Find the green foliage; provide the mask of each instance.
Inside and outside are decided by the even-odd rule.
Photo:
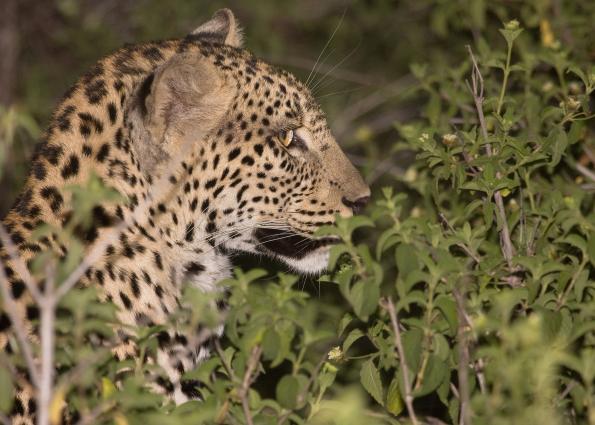
[[[462,399],[469,398],[468,412],[474,424],[595,424],[595,272],[594,155],[592,107],[595,79],[589,40],[594,14],[588,5],[566,5],[562,10],[537,0],[516,4],[483,1],[465,2],[405,2],[408,12],[423,15],[424,25],[408,25],[402,35],[413,40],[410,48],[386,60],[395,70],[407,66],[416,82],[400,95],[399,102],[416,112],[406,120],[390,121],[394,131],[376,131],[370,116],[345,129],[346,145],[365,158],[363,168],[374,183],[374,202],[364,216],[341,220],[319,233],[338,235],[342,241],[331,249],[329,274],[314,280],[249,268],[236,268],[233,278],[223,283],[230,289],[229,311],[224,317],[210,308],[213,299],[193,289],[186,290],[182,309],[171,319],[171,326],[195,328],[199,322],[212,329],[224,323],[224,336],[210,358],[185,375],[202,383],[201,400],[179,406],[147,389],[145,374],[164,373],[141,358],[118,362],[109,355],[116,309],[109,303],[98,303],[94,289],[74,289],[61,301],[56,324],[56,363],[60,365],[53,407],[65,399],[82,414],[100,413],[93,423],[142,424],[246,423],[248,414],[255,424],[385,424],[412,423],[406,400],[410,394],[418,421],[460,423]],[[80,243],[70,234],[77,224],[83,225],[96,201],[114,196],[91,180],[88,188],[72,190],[78,209],[70,227],[59,233],[60,241],[74,248]],[[375,32],[394,8],[387,2],[374,2],[374,6],[352,5],[359,19],[346,15],[347,25],[373,27]],[[139,329],[133,338],[143,354],[155,353],[160,326]],[[12,386],[12,367],[26,367],[20,352],[0,360],[0,388]],[[472,91],[473,64],[464,44],[471,43],[483,84],[482,121]],[[252,44],[287,56],[281,41],[260,27]],[[366,62],[375,70],[384,65],[375,43],[385,47],[385,38],[365,42],[373,57]],[[58,271],[64,277],[79,263],[83,249],[73,249]],[[265,24],[280,18],[266,7],[254,19]],[[377,171],[387,158],[404,170],[393,172]],[[63,14],[77,15],[77,2],[61,2]],[[9,412],[13,400],[0,392],[0,412]],[[193,9],[185,4],[168,11],[179,18]],[[140,32],[149,34],[153,17],[148,11]],[[335,99],[324,105],[340,120],[340,112]],[[389,300],[394,300],[397,330],[389,315]],[[27,119],[18,125],[35,132]],[[47,258],[34,269],[41,274]],[[395,347],[402,340],[403,359]],[[511,249],[504,242],[506,233],[510,235]],[[100,338],[106,343],[89,347]]]

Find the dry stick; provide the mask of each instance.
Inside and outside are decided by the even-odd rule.
[[[469,347],[467,337],[467,330],[464,300],[462,295],[456,287],[453,291],[456,302],[458,320],[457,341],[458,339],[459,353],[458,378],[459,384],[460,412],[460,416],[459,425],[471,425],[470,392],[469,394],[468,379]]]
[[[251,384],[253,380],[253,374],[259,362],[262,351],[261,346],[255,346],[252,350],[245,373],[243,379],[241,386],[238,392],[238,397],[240,398],[246,420],[246,425],[253,425],[253,422],[250,410],[248,397],[248,393]]]
[[[590,180],[595,182],[595,173],[579,163],[575,163],[575,168],[584,176]]]
[[[406,362],[401,336],[398,319],[397,318],[394,305],[391,296],[385,299],[384,307],[388,310],[394,334],[395,342],[399,356],[399,360],[403,374],[403,379],[405,394],[405,401],[409,416],[414,425],[419,425],[413,406],[413,398],[411,388],[411,384],[409,380],[409,369]]]
[[[488,157],[494,156],[489,140],[483,109],[483,103],[484,99],[483,95],[484,89],[483,79],[479,70],[478,65],[470,46],[467,47],[473,65],[471,77],[472,79],[472,85],[470,86],[468,81],[465,82],[473,97],[480,125],[482,135]],[[500,220],[502,228],[500,232],[500,244],[504,256],[510,269],[512,268],[512,259],[514,255],[514,248],[512,244],[502,197],[501,193],[498,189],[494,194],[497,210],[497,214]],[[501,175],[497,173],[498,179]]]

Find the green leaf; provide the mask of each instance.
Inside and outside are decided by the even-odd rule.
[[[458,327],[458,319],[457,314],[456,305],[455,301],[451,298],[444,295],[440,295],[434,302],[434,304],[442,314],[448,323],[450,332],[448,333],[452,336],[456,335]]]
[[[203,362],[195,369],[184,374],[185,379],[194,379],[198,380],[202,382],[209,382],[212,372],[221,364],[221,360],[217,357],[213,357]]]
[[[368,359],[362,366],[360,373],[360,381],[363,386],[370,395],[382,406],[384,398],[383,393],[384,393],[381,381],[380,375],[372,359]]]
[[[403,410],[404,404],[399,391],[399,381],[397,376],[395,376],[388,387],[385,407],[390,413],[396,416]]]
[[[416,374],[419,367],[422,349],[423,331],[417,328],[412,328],[402,334],[402,339],[405,355],[406,362],[409,369],[412,373]]]
[[[494,222],[494,205],[493,203],[489,201],[485,201],[483,204],[483,219],[487,228],[490,228]]]
[[[551,158],[549,164],[551,166],[556,166],[560,161],[568,145],[568,140],[566,134],[561,128],[557,127],[551,131],[547,138],[547,144],[551,151]]]
[[[436,390],[447,376],[447,372],[449,368],[447,364],[441,360],[434,354],[430,354],[426,366],[423,377],[423,382],[422,387],[415,391],[415,397],[420,397],[428,394]]]
[[[353,315],[349,313],[345,313],[342,318],[339,324],[339,328],[337,332],[339,336],[344,332],[347,327],[354,319]]]
[[[337,244],[331,247],[329,255],[328,268],[331,271],[335,269],[337,261],[344,253],[348,252],[348,248],[347,245],[343,244]]]
[[[356,328],[351,331],[345,339],[343,343],[342,349],[345,354],[350,347],[351,347],[354,342],[361,338],[365,336],[365,334],[360,330]]]
[[[406,279],[409,274],[414,271],[419,269],[419,264],[417,256],[417,251],[414,245],[404,243],[397,246],[395,251],[395,255],[397,267],[399,274],[402,279]]]
[[[278,334],[274,328],[267,328],[264,333],[262,340],[263,357],[268,360],[274,360],[278,354],[281,344],[280,338]]]
[[[320,373],[318,377],[318,384],[320,388],[320,393],[324,393],[326,389],[332,385],[335,379],[338,369],[333,365],[327,362],[325,362]]]
[[[518,36],[522,33],[523,29],[519,28],[515,29],[511,28],[504,28],[506,29],[501,29],[499,30],[500,32],[506,40],[507,44],[511,46]]]
[[[291,375],[284,375],[281,379],[277,385],[276,390],[276,398],[279,403],[284,407],[289,409],[293,409],[297,407],[298,401],[297,399],[299,394],[300,388],[300,384],[297,378]]]
[[[380,292],[378,286],[372,285],[367,281],[362,280],[355,283],[349,293],[348,299],[352,305],[357,316],[362,320],[366,321],[370,315],[376,310],[380,296]]]

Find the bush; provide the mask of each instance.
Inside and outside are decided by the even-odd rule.
[[[416,159],[393,177],[382,176],[367,214],[338,222],[320,233],[338,235],[343,242],[333,248],[328,274],[315,280],[239,267],[230,281],[229,311],[224,316],[210,309],[204,295],[188,288],[184,306],[171,322],[177,326],[225,325],[225,336],[214,348],[212,357],[185,376],[201,382],[201,400],[178,406],[146,389],[144,375],[157,367],[140,359],[118,362],[110,358],[109,348],[91,349],[86,341],[99,335],[109,342],[115,307],[97,302],[93,288],[68,291],[57,310],[55,362],[62,368],[53,391],[52,416],[57,414],[64,399],[92,423],[143,424],[249,423],[262,424],[460,423],[465,424],[595,424],[595,256],[594,171],[592,98],[595,87],[595,70],[582,51],[571,53],[554,35],[548,18],[531,18],[529,6],[518,11],[531,28],[524,30],[516,20],[508,21],[490,41],[476,34],[473,50],[454,47],[456,66],[436,67],[436,62],[409,66],[417,83],[402,96],[421,111],[407,123],[395,123],[396,141],[380,141],[376,146]],[[466,30],[486,27],[487,10],[474,8],[464,12],[448,3],[436,2],[438,8],[430,15],[434,33],[453,31],[450,40],[458,40]],[[20,353],[3,358],[0,380],[3,389],[12,386],[11,369],[26,366]],[[136,342],[143,354],[156,350],[159,326],[139,330]],[[359,150],[373,157],[375,135],[364,125],[353,137]],[[75,192],[81,222],[96,200],[84,194],[97,193],[98,181],[89,182],[95,189]],[[81,260],[82,250],[74,249],[58,271],[61,284]],[[0,411],[9,412],[12,401],[11,391],[1,391]],[[587,26],[590,18],[573,10],[578,27]],[[73,247],[77,242],[67,229],[61,237]],[[493,8],[494,16],[507,16],[499,5]],[[466,19],[455,25],[461,12]]]

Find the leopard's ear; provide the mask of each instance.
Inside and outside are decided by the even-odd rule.
[[[232,89],[214,65],[204,57],[198,54],[189,52],[176,55],[159,67],[145,82],[139,89],[136,112],[141,122],[141,126],[149,137],[139,148],[139,158],[147,170],[154,169],[154,166],[181,151],[188,150],[188,146],[201,142],[205,135],[218,125],[229,108],[233,94]]]
[[[243,38],[241,29],[237,23],[234,15],[230,9],[221,9],[216,12],[211,19],[194,30],[191,34],[192,36],[206,39],[211,41],[229,45],[235,47],[242,47]]]

